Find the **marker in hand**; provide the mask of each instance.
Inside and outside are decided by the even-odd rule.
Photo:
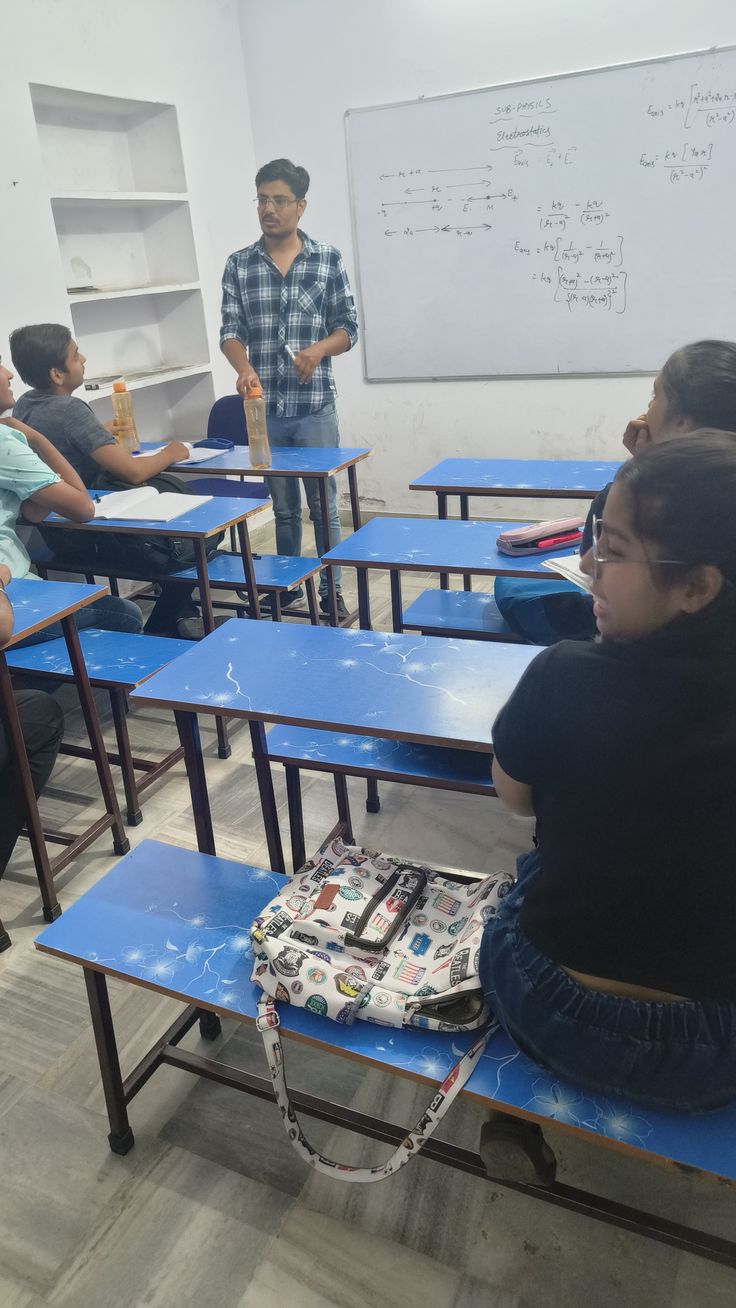
[[[285,344],[284,348],[293,363],[295,363],[296,359],[295,353],[289,345]]]

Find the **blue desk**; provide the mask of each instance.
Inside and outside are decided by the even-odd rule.
[[[410,483],[410,489],[436,492],[440,501],[440,517],[444,517],[442,496],[445,510],[447,495],[540,498],[592,498],[612,480],[621,461],[533,460],[474,458],[450,458],[442,461]]]
[[[224,452],[204,462],[190,465],[186,463],[172,465],[177,473],[188,473],[202,477],[212,476],[263,477],[289,477],[319,481],[320,505],[326,540],[330,544],[330,534],[327,498],[327,482],[330,477],[347,471],[353,529],[357,530],[362,523],[357,482],[357,465],[371,455],[371,449],[366,447],[272,447],[272,460],[269,468],[254,468],[251,463],[248,446],[236,446],[233,450]],[[337,625],[335,590],[330,578],[328,593],[331,622]],[[141,450],[160,448],[155,444],[144,444]]]
[[[483,642],[272,623],[255,623],[232,620],[141,686],[132,695],[130,700],[174,708],[185,753],[199,847],[204,852],[216,852],[195,714],[221,712],[249,720],[272,869],[283,870],[284,864],[263,725],[265,721],[491,753],[491,730],[494,717],[538,651],[534,646],[490,645]]]
[[[575,555],[576,550],[557,551],[546,554],[513,558],[497,551],[497,539],[500,532],[528,524],[518,523],[496,523],[426,519],[382,518],[377,516],[323,557],[324,563],[351,566],[357,568],[360,620],[361,628],[370,629],[370,606],[367,574],[370,569],[389,570],[391,584],[393,629],[398,632],[402,631],[401,571],[510,576],[552,580],[555,574],[540,566],[542,559]]]
[[[110,1145],[115,1152],[126,1153],[134,1142],[127,1114],[128,1104],[160,1065],[174,1065],[269,1099],[270,1082],[177,1047],[202,1010],[215,1015],[202,1033],[214,1038],[223,1017],[253,1024],[258,993],[249,978],[252,965],[249,931],[253,918],[284,882],[273,873],[146,840],[69,908],[62,919],[47,928],[35,942],[40,951],[80,965],[84,970],[110,1122]],[[736,1105],[695,1117],[656,1111],[619,1098],[590,1094],[537,1067],[501,1032],[493,1036],[462,1094],[486,1108],[496,1105],[548,1126],[558,1126],[590,1142],[592,1136],[605,1146],[735,1179]],[[282,1032],[333,1054],[345,1055],[433,1086],[439,1083],[474,1036],[382,1028],[362,1021],[342,1026],[300,1009],[279,1005]],[[124,1081],[121,1075],[105,977],[112,976],[191,1005]],[[520,1186],[523,1192],[632,1229],[632,1220],[649,1216],[557,1183],[549,1190]],[[476,1156],[448,1145],[429,1141],[424,1156],[462,1167],[475,1175],[485,1175]],[[298,1090],[291,1093],[295,1106],[303,1111],[331,1107],[334,1117],[318,1112],[325,1119],[361,1129],[348,1110],[329,1104],[329,1066],[325,1063],[325,1098],[307,1102]],[[682,1242],[684,1231],[654,1217],[633,1228],[669,1243]],[[735,1247],[688,1230],[702,1241],[696,1251],[734,1263]],[[374,1118],[362,1118],[385,1132],[367,1131],[388,1142],[404,1131]]]
[[[252,614],[259,619],[261,615],[255,572],[247,525],[247,520],[266,510],[266,502],[232,498],[216,497],[167,522],[150,520],[98,519],[82,523],[73,523],[52,512],[44,521],[45,526],[58,526],[65,531],[167,538],[183,538],[191,541],[195,554],[196,580],[199,592],[203,623],[205,632],[212,632],[215,625],[207,557],[207,541],[233,525],[237,530],[243,563],[245,582]],[[108,575],[153,582],[159,580],[173,582],[181,579],[171,572],[157,576],[145,575],[127,566],[115,569],[105,566],[104,571]],[[217,719],[218,755],[226,759],[231,752],[224,723]]]
[[[11,581],[6,592],[13,607],[15,620],[12,637],[0,650],[0,709],[8,735],[9,746],[16,766],[27,813],[27,829],[41,894],[44,919],[53,921],[61,912],[53,882],[54,876],[107,829],[112,828],[114,852],[123,854],[130,847],[124,829],[88,675],[73,614],[108,593],[104,586],[44,581],[35,578]],[[62,626],[71,668],[79,696],[106,813],[81,834],[71,837],[63,833],[49,833],[49,839],[55,839],[66,847],[54,860],[50,859],[35,795],[5,650],[59,621]],[[10,940],[0,923],[0,949],[6,948]]]

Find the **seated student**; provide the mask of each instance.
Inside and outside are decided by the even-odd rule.
[[[667,360],[654,382],[651,400],[645,413],[628,423],[622,439],[625,449],[634,456],[651,444],[658,444],[686,435],[699,428],[736,431],[736,343],[723,340],[703,340],[678,349]],[[515,632],[538,644],[551,644],[560,639],[592,639],[597,634],[590,598],[571,584],[499,578],[495,581],[494,594],[500,611]],[[592,518],[601,517],[610,487],[605,487],[594,500],[589,511],[581,547],[581,555],[590,548]]]
[[[621,467],[613,483],[581,567],[592,577],[597,642],[561,642],[536,656],[495,722],[493,779],[499,796],[515,813],[537,817],[537,848],[519,860],[517,883],[485,930],[479,968],[484,990],[504,1030],[534,1061],[577,1085],[668,1109],[699,1112],[736,1099],[736,886],[733,822],[736,768],[736,444],[733,433],[698,431],[682,439],[649,447]],[[517,1129],[507,1119],[492,1123],[484,1161],[494,1175],[494,1135],[499,1135],[502,1160]]]
[[[18,518],[28,523],[39,523],[52,510],[82,523],[94,516],[94,506],[81,480],[60,453],[44,436],[14,419],[0,417],[0,561],[8,575],[7,580],[32,576],[29,556],[16,531]],[[143,624],[141,611],[133,601],[108,595],[81,610],[74,616],[78,628],[93,627],[139,633]],[[13,375],[0,361],[0,414],[12,407],[14,399],[11,387]],[[61,624],[53,624],[22,643],[30,645],[62,635]]]
[[[63,736],[64,714],[53,696],[37,690],[20,690],[14,693],[36,796],[40,794],[52,771]],[[18,771],[9,750],[7,735],[4,726],[0,725],[0,792],[2,799],[0,806],[0,878],[4,873],[26,818],[25,806],[18,782]],[[0,644],[5,643],[13,634],[13,609],[4,589],[11,579],[9,568],[0,562]]]
[[[144,461],[133,456],[96,417],[89,405],[73,394],[83,384],[85,360],[67,327],[57,324],[40,324],[16,329],[10,336],[12,361],[24,382],[34,388],[17,400],[13,416],[39,430],[62,453],[88,487],[119,489],[148,482],[156,485],[156,478],[174,463],[188,457],[189,449],[176,440]],[[117,568],[127,561],[136,572],[161,571],[168,567],[185,568],[194,561],[189,544],[175,540],[156,542],[129,536],[117,537],[102,534],[94,540],[101,570],[106,563]],[[144,625],[147,633],[199,640],[203,634],[202,621],[191,598],[194,587],[161,583],[161,593]],[[186,485],[163,484],[160,489],[186,491]],[[47,540],[52,549],[59,539],[56,532]],[[88,535],[84,544],[88,550],[92,543]]]

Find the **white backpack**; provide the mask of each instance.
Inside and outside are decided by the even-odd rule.
[[[495,1027],[478,980],[478,959],[483,928],[515,881],[507,872],[468,882],[456,881],[421,865],[392,858],[335,840],[319,851],[263,910],[251,927],[254,959],[252,978],[262,989],[257,1025],[263,1036],[276,1097],[292,1144],[309,1166],[348,1181],[376,1181],[394,1173],[421,1148],[466,1082]],[[453,1032],[483,1028],[483,1034],[447,1076],[426,1113],[382,1167],[352,1169],[319,1156],[303,1135],[288,1098],[276,1002],[287,1002],[342,1023],[362,1020],[393,1027],[407,1026]]]

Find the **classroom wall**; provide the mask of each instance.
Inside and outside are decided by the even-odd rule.
[[[28,84],[34,82],[117,96],[173,103],[177,108],[216,393],[230,389],[232,373],[218,349],[220,280],[226,254],[247,242],[252,222],[254,155],[243,64],[239,40],[237,0],[73,0],[2,0],[0,107],[3,135],[0,162],[0,353],[8,360],[7,337],[12,328],[24,322],[56,320],[71,323]]]
[[[257,161],[286,155],[308,168],[313,181],[303,227],[314,237],[334,243],[342,250],[355,285],[343,121],[345,109],[439,94],[722,45],[736,43],[736,3],[727,0],[537,0],[325,0],[240,0],[242,41]],[[366,384],[359,349],[335,362],[343,443],[373,445],[376,455],[361,468],[360,485],[369,509],[412,512],[430,512],[430,502],[406,489],[411,478],[438,460],[458,453],[531,457],[618,457],[624,422],[647,406],[650,384],[643,378]],[[508,505],[476,501],[478,509],[508,511]]]

